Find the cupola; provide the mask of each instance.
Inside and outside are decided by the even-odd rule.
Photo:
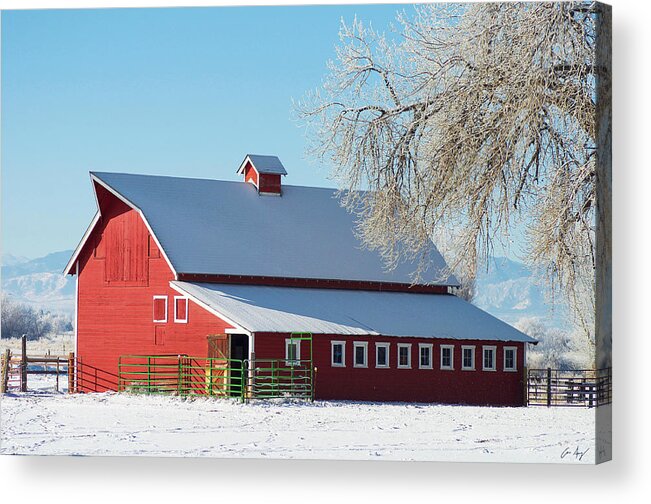
[[[259,195],[281,195],[281,176],[287,175],[285,168],[278,157],[269,155],[260,155],[248,154],[244,159],[236,173],[244,175],[244,181],[253,184],[256,188]]]

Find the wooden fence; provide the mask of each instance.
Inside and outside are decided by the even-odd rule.
[[[558,406],[595,407],[612,403],[612,368],[593,370],[561,370],[548,368],[546,369],[529,369],[527,375],[527,404],[531,406]]]
[[[55,375],[55,387],[58,392],[61,387],[60,378],[67,379],[67,389],[70,394],[75,390],[74,382],[75,360],[74,353],[70,353],[66,356],[49,355],[36,356],[27,354],[26,337],[23,336],[21,342],[21,352],[19,356],[13,356],[8,348],[2,356],[0,362],[0,393],[6,393],[12,390],[23,392],[28,391],[28,375]]]

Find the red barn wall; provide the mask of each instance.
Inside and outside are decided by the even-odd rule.
[[[271,193],[280,194],[281,190],[281,175],[277,174],[270,174],[266,173],[260,174],[256,171],[250,162],[247,162],[244,168],[244,182],[253,183],[258,188],[258,192],[265,193]]]
[[[103,194],[101,199],[102,219],[79,257],[77,351],[79,365],[78,384],[81,391],[102,391],[117,388],[118,356],[128,354],[145,355],[182,353],[199,356],[207,355],[207,335],[223,333],[230,326],[194,303],[188,302],[188,323],[174,323],[174,297],[180,294],[169,287],[173,274],[164,258],[157,249],[138,213],[114,197]],[[153,296],[168,296],[167,323],[153,323]],[[120,242],[115,236],[127,236],[131,239]],[[108,260],[113,261],[107,269]]]
[[[253,183],[257,188],[258,186],[258,173],[252,166],[250,162],[247,162],[247,163],[244,170],[244,178],[245,182]]]
[[[314,364],[317,368],[315,383],[315,398],[324,400],[333,399],[384,401],[430,402],[457,404],[479,405],[524,406],[524,352],[523,343],[470,340],[454,340],[395,337],[374,337],[327,335],[313,335],[313,350]],[[285,341],[289,334],[255,333],[255,358],[285,358]],[[368,368],[353,368],[353,342],[368,342]],[[331,367],[331,341],[346,341],[345,367]],[[390,342],[389,368],[375,368],[375,342]],[[432,344],[433,369],[418,369],[418,343]],[[397,368],[398,343],[411,343],[412,369]],[[461,345],[475,345],[475,371],[461,370]],[[482,371],[482,345],[496,346],[496,371]],[[440,370],[440,345],[454,345],[454,370]],[[503,346],[517,347],[517,371],[503,371]],[[309,343],[301,342],[301,359],[308,358]]]
[[[259,192],[265,193],[269,193],[280,194],[281,190],[281,175],[275,174],[261,174],[259,177]]]

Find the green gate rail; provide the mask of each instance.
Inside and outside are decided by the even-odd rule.
[[[185,355],[123,355],[118,360],[118,391],[154,394],[175,394],[183,396],[205,395],[226,397],[245,398],[247,370],[248,361],[235,359],[194,357]]]
[[[306,358],[301,359],[299,354],[292,353],[285,359],[256,359],[252,361],[222,358],[209,358],[180,355],[123,355],[118,358],[118,391],[153,394],[173,394],[183,396],[205,395],[209,396],[238,398],[242,400],[253,399],[290,398],[314,400],[315,369],[313,365],[312,333],[291,333],[289,340],[290,344],[296,343],[297,347],[291,347],[293,352],[297,352],[301,342],[306,342],[301,351]]]
[[[250,397],[255,398],[293,398],[314,400],[313,374],[312,360],[295,360],[288,361],[276,359],[255,359],[250,368]]]

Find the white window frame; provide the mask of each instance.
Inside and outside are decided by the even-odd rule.
[[[353,341],[353,367],[358,368],[368,368],[368,342],[363,342]],[[357,348],[364,348],[364,364],[358,364],[357,362]]]
[[[412,343],[397,343],[397,368],[402,369],[412,369],[412,358],[411,351]],[[402,348],[406,348],[408,352],[408,365],[400,365],[400,351]]]
[[[301,341],[296,339],[286,338],[285,341],[285,363],[287,366],[291,366],[300,365],[301,344],[300,346]],[[296,355],[294,356],[294,360],[290,360],[288,351],[290,343],[296,345]]]
[[[495,346],[483,346],[482,349],[482,370],[485,371],[496,371],[496,356],[497,352],[496,351],[497,347]],[[493,357],[492,362],[493,366],[491,367],[486,367],[485,364],[485,356],[487,351],[492,351]]]
[[[433,369],[433,344],[429,344],[419,343],[418,346],[418,369]],[[429,365],[422,365],[421,358],[421,352],[423,348],[427,348],[429,351]]]
[[[440,348],[440,369],[443,370],[454,370],[454,345],[441,345]],[[444,349],[449,349],[450,351],[450,365],[446,367],[443,363],[443,353]]]
[[[375,345],[376,349],[376,353],[375,366],[377,368],[386,368],[385,369],[390,367],[390,343],[382,342],[380,343],[376,343]],[[378,363],[378,349],[380,348],[385,348],[386,352],[386,362],[383,366]]]
[[[331,341],[331,367],[346,367],[346,357],[346,341]],[[342,363],[334,363],[334,345],[341,345],[342,349]]]
[[[503,349],[503,370],[507,372],[516,372],[517,370],[517,347],[513,346],[505,346]],[[507,368],[506,365],[506,352],[512,350],[513,352],[513,367],[511,368]]]
[[[187,323],[188,321],[188,312],[189,300],[187,297],[183,296],[174,296],[174,322],[177,323]],[[185,300],[185,317],[181,319],[177,317],[177,301],[179,300]]]
[[[154,323],[166,323],[168,315],[168,295],[154,295],[152,302],[152,318]],[[155,319],[155,312],[156,300],[160,299],[165,300],[165,309],[164,311],[165,315],[164,319]]]
[[[476,345],[461,345],[461,369],[468,371],[474,371],[476,368]],[[466,350],[471,350],[472,354],[472,366],[468,368],[465,364],[465,360],[464,351]]]

